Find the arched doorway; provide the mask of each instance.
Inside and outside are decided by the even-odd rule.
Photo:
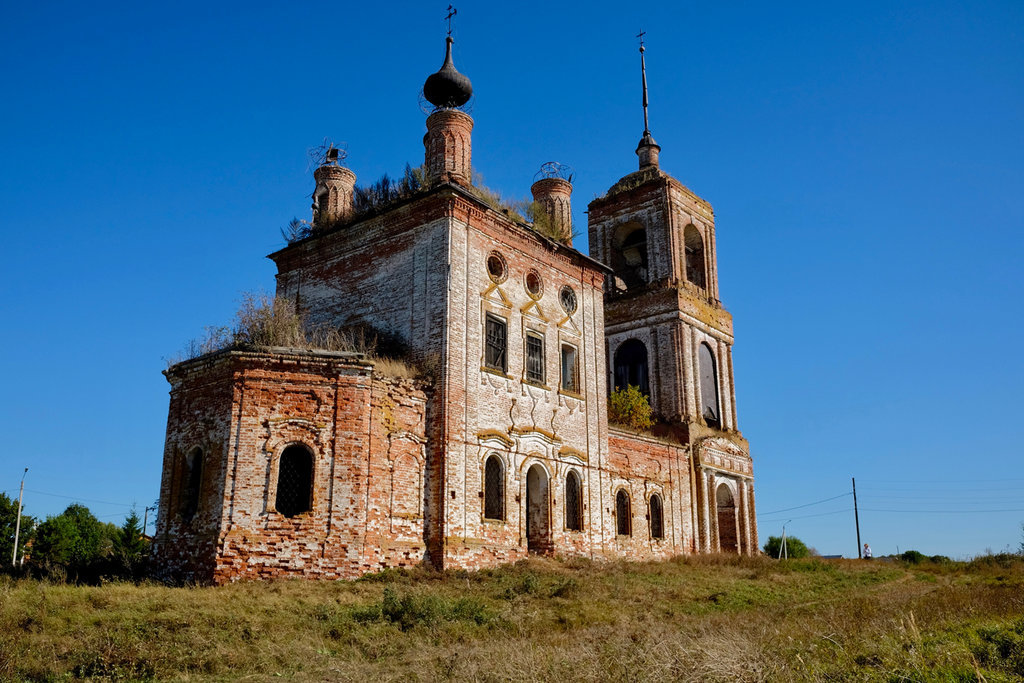
[[[527,472],[526,510],[526,527],[528,548],[530,552],[542,553],[551,551],[549,512],[549,489],[547,472],[538,464],[533,464]]]
[[[729,487],[723,483],[718,486],[716,494],[717,504],[717,520],[720,552],[739,554],[736,511],[734,499]]]

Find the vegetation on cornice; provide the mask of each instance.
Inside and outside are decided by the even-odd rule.
[[[350,215],[332,220],[319,220],[314,222],[293,218],[286,227],[281,229],[282,236],[289,245],[293,244],[320,232],[329,232],[348,224],[356,222],[377,214],[400,202],[404,201],[426,191],[425,170],[423,166],[413,168],[407,162],[402,177],[397,180],[393,179],[386,173],[369,185],[356,185],[353,192],[353,211]]]
[[[648,396],[642,393],[638,387],[633,385],[627,385],[627,387],[613,390],[610,395],[608,402],[608,419],[611,424],[638,431],[647,431],[655,424]]]
[[[346,217],[330,221],[322,220],[315,223],[294,217],[280,232],[289,246],[316,234],[329,232],[348,224],[354,223],[385,211],[397,204],[424,193],[429,189],[424,166],[414,167],[407,163],[401,179],[394,180],[386,173],[369,185],[355,187],[353,195],[353,213]],[[511,199],[484,184],[482,175],[474,170],[471,183],[466,189],[475,197],[494,210],[520,225],[554,241],[561,242],[562,238],[541,203],[526,199]],[[574,230],[571,237],[576,238],[580,233]]]
[[[603,195],[597,197],[598,200],[605,199],[620,193],[632,190],[661,176],[662,172],[656,167],[650,167],[625,175]]]
[[[168,367],[212,353],[233,348],[268,349],[278,347],[297,349],[359,353],[374,361],[378,373],[398,378],[422,378],[434,375],[434,367],[415,367],[408,360],[408,350],[402,339],[365,325],[338,327],[311,324],[292,299],[284,297],[273,297],[263,293],[246,292],[242,296],[242,301],[232,326],[207,326],[202,337],[190,340],[183,350],[168,360]]]

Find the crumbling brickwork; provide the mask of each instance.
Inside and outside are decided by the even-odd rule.
[[[428,390],[409,380],[392,380],[374,375],[372,364],[353,354],[285,350],[257,351],[233,350],[176,366],[168,375],[173,387],[155,552],[165,572],[183,579],[222,582],[238,578],[295,575],[328,578],[352,578],[380,568],[416,565],[424,559],[423,504],[426,471],[425,432]],[[277,509],[281,454],[298,445],[313,455],[309,510],[288,517]],[[179,475],[184,454],[197,447],[204,449],[203,486],[197,513],[191,520],[184,519],[178,504],[185,492]]]
[[[293,300],[310,325],[373,330],[384,353],[399,353],[417,367],[431,369],[429,380],[386,379],[363,355],[276,348],[227,350],[176,365],[166,373],[172,385],[155,553],[166,575],[213,582],[284,576],[348,578],[384,568],[426,563],[434,567],[478,569],[540,553],[605,558],[662,558],[692,552],[758,552],[750,448],[738,430],[732,361],[733,321],[719,300],[712,207],[658,168],[658,150],[647,130],[639,148],[642,169],[623,178],[589,206],[590,257],[571,247],[571,183],[547,177],[532,187],[556,238],[545,236],[471,184],[471,117],[446,105],[428,117],[422,188],[375,209],[354,213],[350,191],[355,175],[333,161],[316,172],[313,232],[271,255],[278,268],[277,295]],[[639,385],[660,419],[653,434],[636,434],[608,425],[607,402],[611,388]],[[450,55],[437,79],[444,98],[469,99],[469,84],[450,65]]]

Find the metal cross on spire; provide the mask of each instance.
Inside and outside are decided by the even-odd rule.
[[[452,33],[452,19],[457,13],[457,9],[452,6],[454,5],[448,5],[448,13],[445,18],[447,22],[447,35],[450,37]]]
[[[639,50],[641,55],[642,75],[642,87],[643,95],[642,100],[644,116],[644,135],[649,135],[648,108],[648,99],[644,51],[645,53],[644,41],[645,31],[642,30],[637,36],[640,42]]]

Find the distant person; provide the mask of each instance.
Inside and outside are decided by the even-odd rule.
[[[867,560],[871,560],[873,556],[872,555],[872,551],[868,543],[864,543],[863,550],[863,559]]]

